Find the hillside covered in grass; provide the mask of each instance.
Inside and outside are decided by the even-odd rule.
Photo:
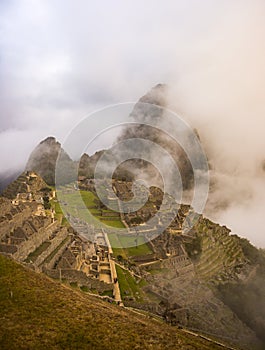
[[[111,304],[51,280],[44,275],[33,272],[0,255],[0,349],[7,349],[127,349],[218,349],[223,347],[203,339],[187,334],[183,331],[165,324],[161,321],[154,320],[147,317]]]

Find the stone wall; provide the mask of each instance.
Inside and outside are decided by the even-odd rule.
[[[113,288],[113,284],[111,283],[106,283],[95,278],[86,275],[83,271],[71,269],[44,269],[43,272],[44,272],[49,276],[53,278],[60,279],[58,278],[65,279],[71,283],[76,283],[80,286],[85,286],[89,289],[92,290],[96,290],[100,293],[114,289]]]
[[[189,310],[186,308],[178,308],[180,309],[171,310],[167,310],[165,314],[165,318],[166,322],[171,323],[169,324],[175,325],[188,326],[189,314]]]
[[[0,253],[3,254],[1,253],[5,254],[10,255],[8,254],[13,254],[17,251],[17,247],[16,245],[0,244]]]
[[[13,255],[14,259],[18,260],[19,261],[24,261],[31,252],[32,252],[38,247],[45,241],[47,240],[52,233],[57,227],[58,223],[54,222],[47,227],[43,227],[38,230],[38,232],[34,233],[30,238],[30,239],[23,242],[18,246],[18,248],[17,252]]]
[[[49,247],[47,247],[47,249],[39,255],[34,263],[34,264],[36,267],[40,266],[43,262],[55,249],[66,237],[67,237],[68,233],[66,226],[59,231],[53,239],[49,241],[51,243]]]
[[[177,256],[173,257],[163,260],[162,264],[161,264],[163,268],[168,268],[175,269],[182,268],[188,265],[191,265],[191,262],[188,257],[184,255],[179,255],[181,256]]]
[[[55,255],[54,255],[50,261],[44,263],[43,266],[42,271],[46,270],[47,269],[53,269],[53,268],[58,260],[59,260],[61,256],[67,247],[71,242],[71,236],[68,236],[64,243],[62,245],[58,250]],[[60,241],[59,243],[61,243]]]
[[[148,271],[153,269],[157,269],[158,270],[162,268],[161,263],[162,265],[162,261],[157,260],[157,261],[153,263],[152,261],[150,264],[142,265],[140,265],[140,271]]]
[[[155,254],[151,253],[152,254],[142,255],[135,256],[129,257],[133,259],[133,261],[139,263],[139,264],[144,263],[152,262],[152,261],[156,260],[156,258]]]
[[[162,307],[161,307],[156,303],[152,303],[148,302],[142,303],[141,304],[136,302],[136,301],[125,300],[124,303],[125,306],[150,312],[154,314],[161,315],[159,316],[163,315],[164,311]]]
[[[7,199],[3,197],[0,197],[0,216],[3,216],[11,210],[11,200]]]
[[[23,222],[29,218],[32,214],[32,209],[28,206],[26,206],[21,213],[20,211],[13,216],[9,218],[9,214],[7,217],[3,217],[3,221],[1,222],[0,223],[0,240],[4,238],[4,237],[7,233],[11,232],[17,228],[22,226]]]

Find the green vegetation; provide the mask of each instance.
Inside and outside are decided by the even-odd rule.
[[[89,191],[72,191],[60,195],[60,197],[64,198],[68,204],[67,211],[74,216],[78,216],[85,221],[89,221],[96,227],[100,226],[99,221],[108,226],[118,228],[124,228],[119,215],[111,210],[105,208],[94,193]],[[86,208],[80,206],[80,194],[84,204]],[[102,212],[104,213],[109,216],[102,216]],[[55,209],[56,213],[63,214],[58,211]]]
[[[165,268],[157,269],[159,268],[154,268],[150,267],[152,268],[148,269],[148,272],[152,275],[161,274],[165,274],[171,271],[170,270],[170,269]]]
[[[62,209],[61,211],[60,203],[59,205],[58,201],[53,201],[55,212],[57,214],[63,214]]]
[[[229,235],[229,230],[223,227],[212,224],[209,220],[205,219],[200,225],[197,232],[201,240],[197,242],[195,241],[195,249],[198,242],[198,250],[201,246],[201,253],[192,257],[195,262],[196,260],[196,271],[200,277],[205,281],[210,281],[210,283],[219,283],[220,280],[226,280],[228,275],[227,272],[234,274],[238,271],[237,267],[244,263],[245,257],[239,243],[234,235]],[[188,249],[190,257],[194,247],[189,247]],[[215,227],[213,231],[212,227]]]
[[[106,296],[113,297],[113,290],[108,290],[106,291],[105,291],[99,295],[103,296]]]
[[[67,237],[62,241],[61,242],[57,247],[56,247],[52,253],[48,255],[48,258],[47,256],[43,263],[47,263],[51,261],[52,259],[63,245],[64,245],[67,240],[69,240],[69,237]]]
[[[196,349],[223,349],[213,343],[185,333],[164,323],[150,319],[115,305],[110,304],[54,281],[43,275],[27,269],[6,257],[0,256],[0,306],[2,322],[0,322],[0,344],[1,350],[20,349],[92,349],[113,349],[117,350],[146,349],[177,349],[181,350]]]
[[[64,217],[63,216],[61,224],[64,226],[68,226],[69,224],[66,218]]]
[[[103,218],[99,218],[101,222],[102,222],[106,225],[117,228],[124,228],[124,226],[122,222],[121,222],[119,218],[115,219],[114,217],[112,220],[104,220]]]
[[[110,243],[112,247],[114,255],[117,257],[120,255],[123,259],[128,259],[133,256],[137,256],[151,254],[152,252],[148,245],[147,244],[143,236],[136,237],[132,235],[121,235],[113,233],[109,233],[108,235]],[[116,247],[120,247],[121,248],[116,248]]]
[[[145,240],[143,236],[140,236],[136,238],[135,236],[129,236],[121,235],[123,236],[119,236],[119,240],[121,243],[123,247],[128,247],[126,250],[128,256],[134,256],[151,254],[152,252],[148,245],[147,245]]]
[[[61,221],[61,224],[64,225],[68,225],[68,221],[66,219],[63,215],[63,213],[59,203],[57,200],[58,199],[54,199],[50,200],[51,207],[54,209],[55,213],[54,215],[56,220]]]
[[[232,235],[232,237],[236,237],[235,238],[241,247],[245,256],[247,257],[252,264],[263,263],[264,263],[264,254],[262,254],[262,250],[259,251],[256,247],[255,247],[245,238],[238,237],[237,235]]]
[[[122,298],[128,297],[132,297],[137,301],[142,301],[143,295],[141,288],[143,285],[138,285],[135,279],[130,273],[130,272],[124,269],[117,265],[116,264],[116,268],[120,289]]]
[[[80,290],[84,292],[89,292],[89,288],[86,286],[80,286]]]
[[[48,248],[51,243],[46,241],[44,242],[43,242],[40,246],[36,248],[36,250],[29,254],[26,260],[24,261],[28,263],[32,262],[30,261],[35,262],[38,256]]]
[[[114,256],[117,257],[121,257],[121,259],[119,260],[126,259],[127,259],[127,256],[125,251],[122,247],[120,248],[115,248],[121,246],[121,244],[118,238],[118,235],[114,233],[109,233],[108,236],[110,243],[112,247]]]

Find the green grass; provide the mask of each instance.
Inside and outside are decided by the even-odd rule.
[[[132,277],[129,272],[121,268],[120,266],[116,265],[116,269],[118,278],[119,284],[120,289],[122,298],[123,298],[126,296],[134,296],[135,294],[138,290],[136,287],[136,283],[135,281],[131,281]]]
[[[116,269],[120,288],[122,298],[131,296],[135,298],[135,300],[141,302],[143,297],[143,293],[141,289],[141,288],[144,284],[144,281],[141,285],[137,283],[133,276],[131,275],[129,271],[126,270],[121,268],[120,266],[116,265]]]
[[[98,199],[96,195],[92,192],[88,191],[73,191],[73,192],[61,194],[60,197],[68,203],[67,210],[71,215],[80,217],[83,220],[92,224],[96,227],[100,227],[101,222],[106,225],[111,227],[118,228],[125,228],[119,216],[115,216],[116,213],[108,209],[104,209],[104,212],[109,213],[113,213],[113,217],[110,216],[107,220],[106,217],[101,216],[101,209],[98,208],[96,203]],[[80,195],[86,207],[86,208],[80,207]]]
[[[62,210],[61,209],[60,204],[56,201],[52,202],[54,203],[54,207],[56,214],[63,214]]]
[[[68,220],[64,217],[63,216],[61,224],[64,226],[65,226],[69,225]]]
[[[113,297],[113,290],[107,290],[109,291],[105,291],[99,295],[103,296],[106,296]]]
[[[110,243],[112,247],[114,256],[117,257],[119,255],[123,257],[123,259],[127,259],[127,256],[125,251],[122,247],[120,248],[114,248],[121,245],[119,239],[118,240],[118,235],[114,233],[109,233],[108,236]]]
[[[52,207],[55,211],[55,215],[62,215],[63,213],[60,205],[58,201],[53,199],[50,202],[52,206]]]
[[[51,243],[46,241],[44,242],[38,247],[37,247],[35,251],[29,254],[25,261],[25,262],[30,263],[31,261],[34,262],[36,261],[37,257],[49,247]]]
[[[63,215],[63,213],[60,205],[58,201],[53,199],[50,202],[53,209],[54,209],[55,213],[55,219],[56,219],[60,222],[61,220],[61,224],[64,226],[68,225],[68,221],[67,220]]]
[[[101,219],[100,217],[100,221],[104,223],[106,225],[117,228],[124,228],[124,226],[122,222],[121,223],[120,219],[113,218],[113,220],[104,220],[104,218]]]
[[[84,292],[89,292],[89,288],[86,286],[80,286],[80,290]]]
[[[97,197],[93,192],[87,191],[80,191],[81,196],[84,202],[87,207],[92,206],[96,205],[95,204],[94,200],[98,199],[97,198]]]
[[[165,324],[134,313],[115,305],[110,304],[82,292],[77,289],[73,289],[24,267],[5,257],[0,255],[0,315],[1,319],[0,326],[0,344],[1,350],[20,349],[36,350],[47,349],[87,349],[96,350],[109,349],[121,350],[142,349],[177,349],[181,350],[196,349],[222,349],[210,342],[181,332],[175,328]]]
[[[136,237],[134,236],[128,235],[121,235],[114,233],[109,233],[108,235],[110,243],[112,247],[114,255],[116,256],[121,255],[124,259],[128,259],[130,257],[134,256],[147,255],[152,253],[151,249],[149,247],[146,243],[144,237],[140,236],[137,239],[137,247],[136,244]]]
[[[69,238],[68,235],[52,252],[52,253],[47,256],[43,263],[49,263],[59,250],[65,243]]]
[[[95,216],[100,216],[101,214],[100,210],[99,210],[95,208],[88,208],[88,209],[92,215],[93,214]]]
[[[128,256],[135,256],[151,254],[152,252],[148,245],[147,245],[145,240],[143,236],[138,236],[140,237],[136,238],[133,236],[120,235],[119,237],[119,241],[120,241],[123,247],[126,247],[126,251]]]

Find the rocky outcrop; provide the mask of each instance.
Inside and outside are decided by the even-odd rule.
[[[98,159],[100,158],[104,151],[98,151],[100,152],[96,152],[94,155],[90,156],[85,153],[81,156],[78,167],[78,172],[79,176],[91,179],[92,178],[94,177],[94,172]]]
[[[158,84],[142,97],[139,100],[135,105],[130,115],[132,121],[137,123],[137,124],[126,127],[117,140],[120,141],[136,138],[145,139],[159,145],[171,155],[180,170],[184,189],[187,189],[191,187],[193,183],[193,171],[189,160],[185,153],[178,143],[167,134],[160,129],[163,124],[164,110],[167,106],[167,86],[163,84]],[[161,188],[163,188],[163,182],[156,168],[151,165],[159,163],[156,152],[151,149],[150,148],[148,156],[149,162],[142,160],[130,160],[124,163],[124,167],[135,175],[142,171],[145,175],[145,179],[156,179],[156,183]],[[158,128],[149,125],[150,123]]]
[[[38,146],[34,149],[29,158],[26,167],[26,171],[35,171],[44,179],[47,184],[51,185],[55,185],[55,169],[57,160],[60,155],[60,163],[62,168],[63,166],[62,173],[66,172],[65,175],[70,172],[70,170],[74,168],[74,163],[68,155],[62,148],[60,143],[53,137],[49,137],[44,140],[40,142]],[[67,175],[66,178],[67,181]]]

